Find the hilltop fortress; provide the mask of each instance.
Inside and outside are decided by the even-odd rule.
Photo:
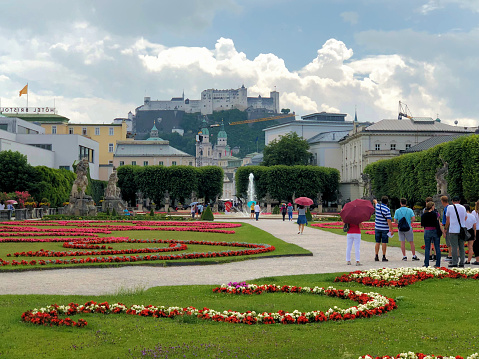
[[[182,97],[172,98],[171,100],[163,101],[158,100],[152,101],[149,96],[144,98],[144,105],[140,106],[136,111],[167,110],[176,110],[183,111],[187,113],[200,113],[205,116],[214,112],[225,110],[237,109],[242,111],[249,110],[263,109],[273,113],[279,113],[279,93],[276,91],[270,91],[270,97],[247,97],[247,89],[243,86],[238,89],[219,90],[217,89],[209,89],[202,91],[200,100],[192,100],[184,98],[184,92]]]

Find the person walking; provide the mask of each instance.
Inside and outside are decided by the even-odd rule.
[[[287,212],[287,208],[285,203],[284,202],[281,206],[281,212],[283,220],[284,221],[285,221],[285,217]]]
[[[470,206],[466,203],[464,206],[466,210],[467,216],[465,223],[466,230],[470,233],[470,237],[467,242],[468,254],[468,258],[465,264],[470,264],[472,260],[473,254],[473,245],[475,240],[476,224],[476,218],[471,212]]]
[[[192,205],[191,208],[191,215],[192,219],[195,219],[196,209],[196,205]]]
[[[256,220],[257,222],[259,218],[259,216],[261,209],[258,203],[256,204],[255,204],[254,208]]]
[[[375,261],[379,261],[379,250],[382,245],[382,261],[387,262],[386,254],[387,246],[389,239],[393,234],[392,220],[390,211],[387,206],[388,202],[388,196],[382,196],[380,204],[375,198],[373,201],[375,208]]]
[[[289,201],[287,209],[289,221],[292,221],[293,215],[293,207],[291,203]]]
[[[405,198],[401,198],[400,201],[401,207],[395,211],[394,219],[394,223],[398,224],[398,232],[399,240],[401,245],[401,249],[403,256],[402,260],[407,262],[406,250],[406,246],[405,244],[406,240],[409,242],[412,254],[412,261],[419,261],[419,259],[416,255],[415,251],[414,236],[413,231],[412,224],[415,220],[414,212],[409,208],[407,206],[407,201]]]
[[[351,223],[347,232],[347,240],[346,257],[346,261],[347,265],[351,265],[351,251],[354,243],[356,266],[361,266],[360,259],[360,249],[361,235],[360,224],[353,224]]]
[[[448,267],[464,267],[465,260],[464,239],[460,235],[460,230],[465,224],[467,216],[466,209],[460,203],[460,197],[456,196],[452,199],[453,204],[447,207],[446,218],[446,222],[445,229],[449,231],[451,247],[452,261]],[[459,259],[458,256],[458,249],[459,251]]]
[[[298,235],[299,234],[303,235],[304,228],[307,223],[306,214],[306,210],[305,206],[301,205],[299,205],[298,210],[298,216],[297,223],[299,227]]]
[[[435,211],[435,206],[434,202],[430,201],[426,203],[426,207],[421,219],[421,226],[424,227],[425,256],[424,263],[424,267],[429,267],[430,253],[431,244],[433,242],[436,253],[440,253],[440,238],[438,235],[438,229],[440,234],[441,229],[437,214]],[[435,268],[440,268],[441,256],[436,254],[436,261]]]

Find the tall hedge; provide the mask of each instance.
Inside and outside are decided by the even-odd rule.
[[[50,202],[52,207],[56,207],[63,206],[63,202],[68,201],[72,186],[76,176],[73,172],[63,169],[54,169],[44,166],[34,166],[37,181],[29,190],[32,195],[37,202],[40,202],[43,198],[47,198]]]
[[[190,166],[174,166],[170,167],[160,166],[148,166],[144,167],[127,165],[119,167],[118,172],[118,186],[120,187],[123,199],[135,204],[136,191],[140,191],[146,196],[152,199],[155,203],[160,204],[163,200],[165,191],[168,191],[171,199],[184,203],[185,199],[189,199],[193,190],[199,197],[204,197],[207,202],[221,195],[223,186],[223,171],[220,167],[212,166],[202,167],[198,168]]]
[[[410,204],[423,200],[427,197],[436,194],[437,190],[435,175],[438,168],[443,166],[441,158],[448,163],[448,174],[446,178],[448,185],[448,194],[452,196],[456,195],[469,201],[476,201],[479,197],[479,135],[462,136],[454,141],[441,144],[425,151],[403,155],[392,159],[378,161],[367,166],[364,172],[370,175],[373,190],[376,197],[386,195],[393,199],[407,198]]]
[[[336,199],[340,175],[337,169],[313,166],[280,166],[251,166],[239,168],[236,173],[236,191],[238,196],[246,198],[249,179],[249,174],[253,173],[257,198],[263,198],[268,191],[272,198],[279,200],[291,200],[293,196],[298,197],[304,196],[312,198],[316,198],[318,193],[323,193],[323,200],[332,201]]]

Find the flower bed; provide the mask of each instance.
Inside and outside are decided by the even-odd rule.
[[[368,355],[364,355],[359,357],[358,359],[394,359],[398,358],[405,359],[479,359],[479,353],[475,353],[471,355],[466,357],[458,356],[450,356],[432,355],[428,355],[421,353],[408,352],[406,353],[401,353],[395,356],[376,356],[376,357]]]
[[[230,223],[183,222],[129,221],[130,225],[124,225],[125,221],[117,221],[121,225],[112,225],[104,221],[49,221],[45,222],[36,222],[34,227],[31,222],[0,222],[0,243],[24,242],[28,243],[35,242],[63,242],[63,247],[77,250],[59,251],[41,249],[36,251],[23,251],[7,254],[7,257],[22,257],[37,258],[32,260],[4,260],[0,257],[0,266],[20,266],[80,264],[101,263],[122,263],[126,262],[195,259],[252,255],[274,251],[275,247],[268,244],[262,244],[235,242],[161,239],[142,240],[123,237],[99,237],[100,234],[109,234],[113,231],[142,230],[158,231],[158,230],[220,233],[225,234],[234,234],[234,230],[226,230],[220,228],[237,228],[242,224]],[[234,247],[242,247],[215,252],[202,252],[167,254],[155,254],[162,252],[177,252],[187,250],[189,245],[196,245]],[[158,247],[114,250],[110,245],[118,243],[137,243],[152,244],[163,243],[169,245],[165,247]],[[36,228],[37,224],[43,227],[64,225],[69,226],[77,226],[81,228]],[[50,236],[53,238],[34,238]],[[63,257],[73,257],[67,260]]]
[[[173,318],[177,316],[192,316],[205,320],[230,323],[257,324],[302,324],[329,321],[339,321],[370,317],[383,314],[397,307],[394,300],[373,292],[367,293],[349,290],[339,290],[332,287],[324,288],[316,287],[312,288],[291,286],[262,285],[248,284],[244,283],[242,287],[226,285],[212,289],[214,293],[238,294],[260,294],[265,292],[304,293],[323,295],[356,301],[359,305],[344,309],[336,307],[331,308],[325,312],[321,311],[302,312],[297,310],[290,313],[282,310],[274,313],[249,311],[245,312],[238,312],[230,310],[222,312],[207,308],[199,309],[191,306],[182,308],[147,305],[133,305],[128,307],[121,303],[110,304],[106,302],[98,303],[91,301],[82,305],[71,303],[65,306],[53,305],[43,308],[30,310],[22,314],[23,321],[39,325],[60,326],[64,325],[68,326],[83,327],[87,325],[86,320],[80,319],[76,322],[71,320],[70,316],[83,313],[120,314],[126,314],[159,318]],[[69,316],[61,320],[60,315]]]
[[[440,268],[399,268],[395,269],[391,268],[374,269],[365,271],[354,271],[335,278],[335,282],[352,282],[354,281],[369,286],[382,287],[387,286],[402,287],[421,281],[432,278],[464,278],[479,279],[479,268],[455,268],[453,270],[444,267]]]

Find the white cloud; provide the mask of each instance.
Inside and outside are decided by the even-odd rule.
[[[448,5],[456,5],[460,8],[473,11],[475,12],[479,12],[479,1],[475,0],[428,0],[426,4],[422,5],[419,10],[424,14],[427,14],[433,11],[444,8]]]
[[[352,25],[356,25],[358,22],[359,18],[359,14],[356,12],[342,12],[340,15],[344,22],[350,23]]]

